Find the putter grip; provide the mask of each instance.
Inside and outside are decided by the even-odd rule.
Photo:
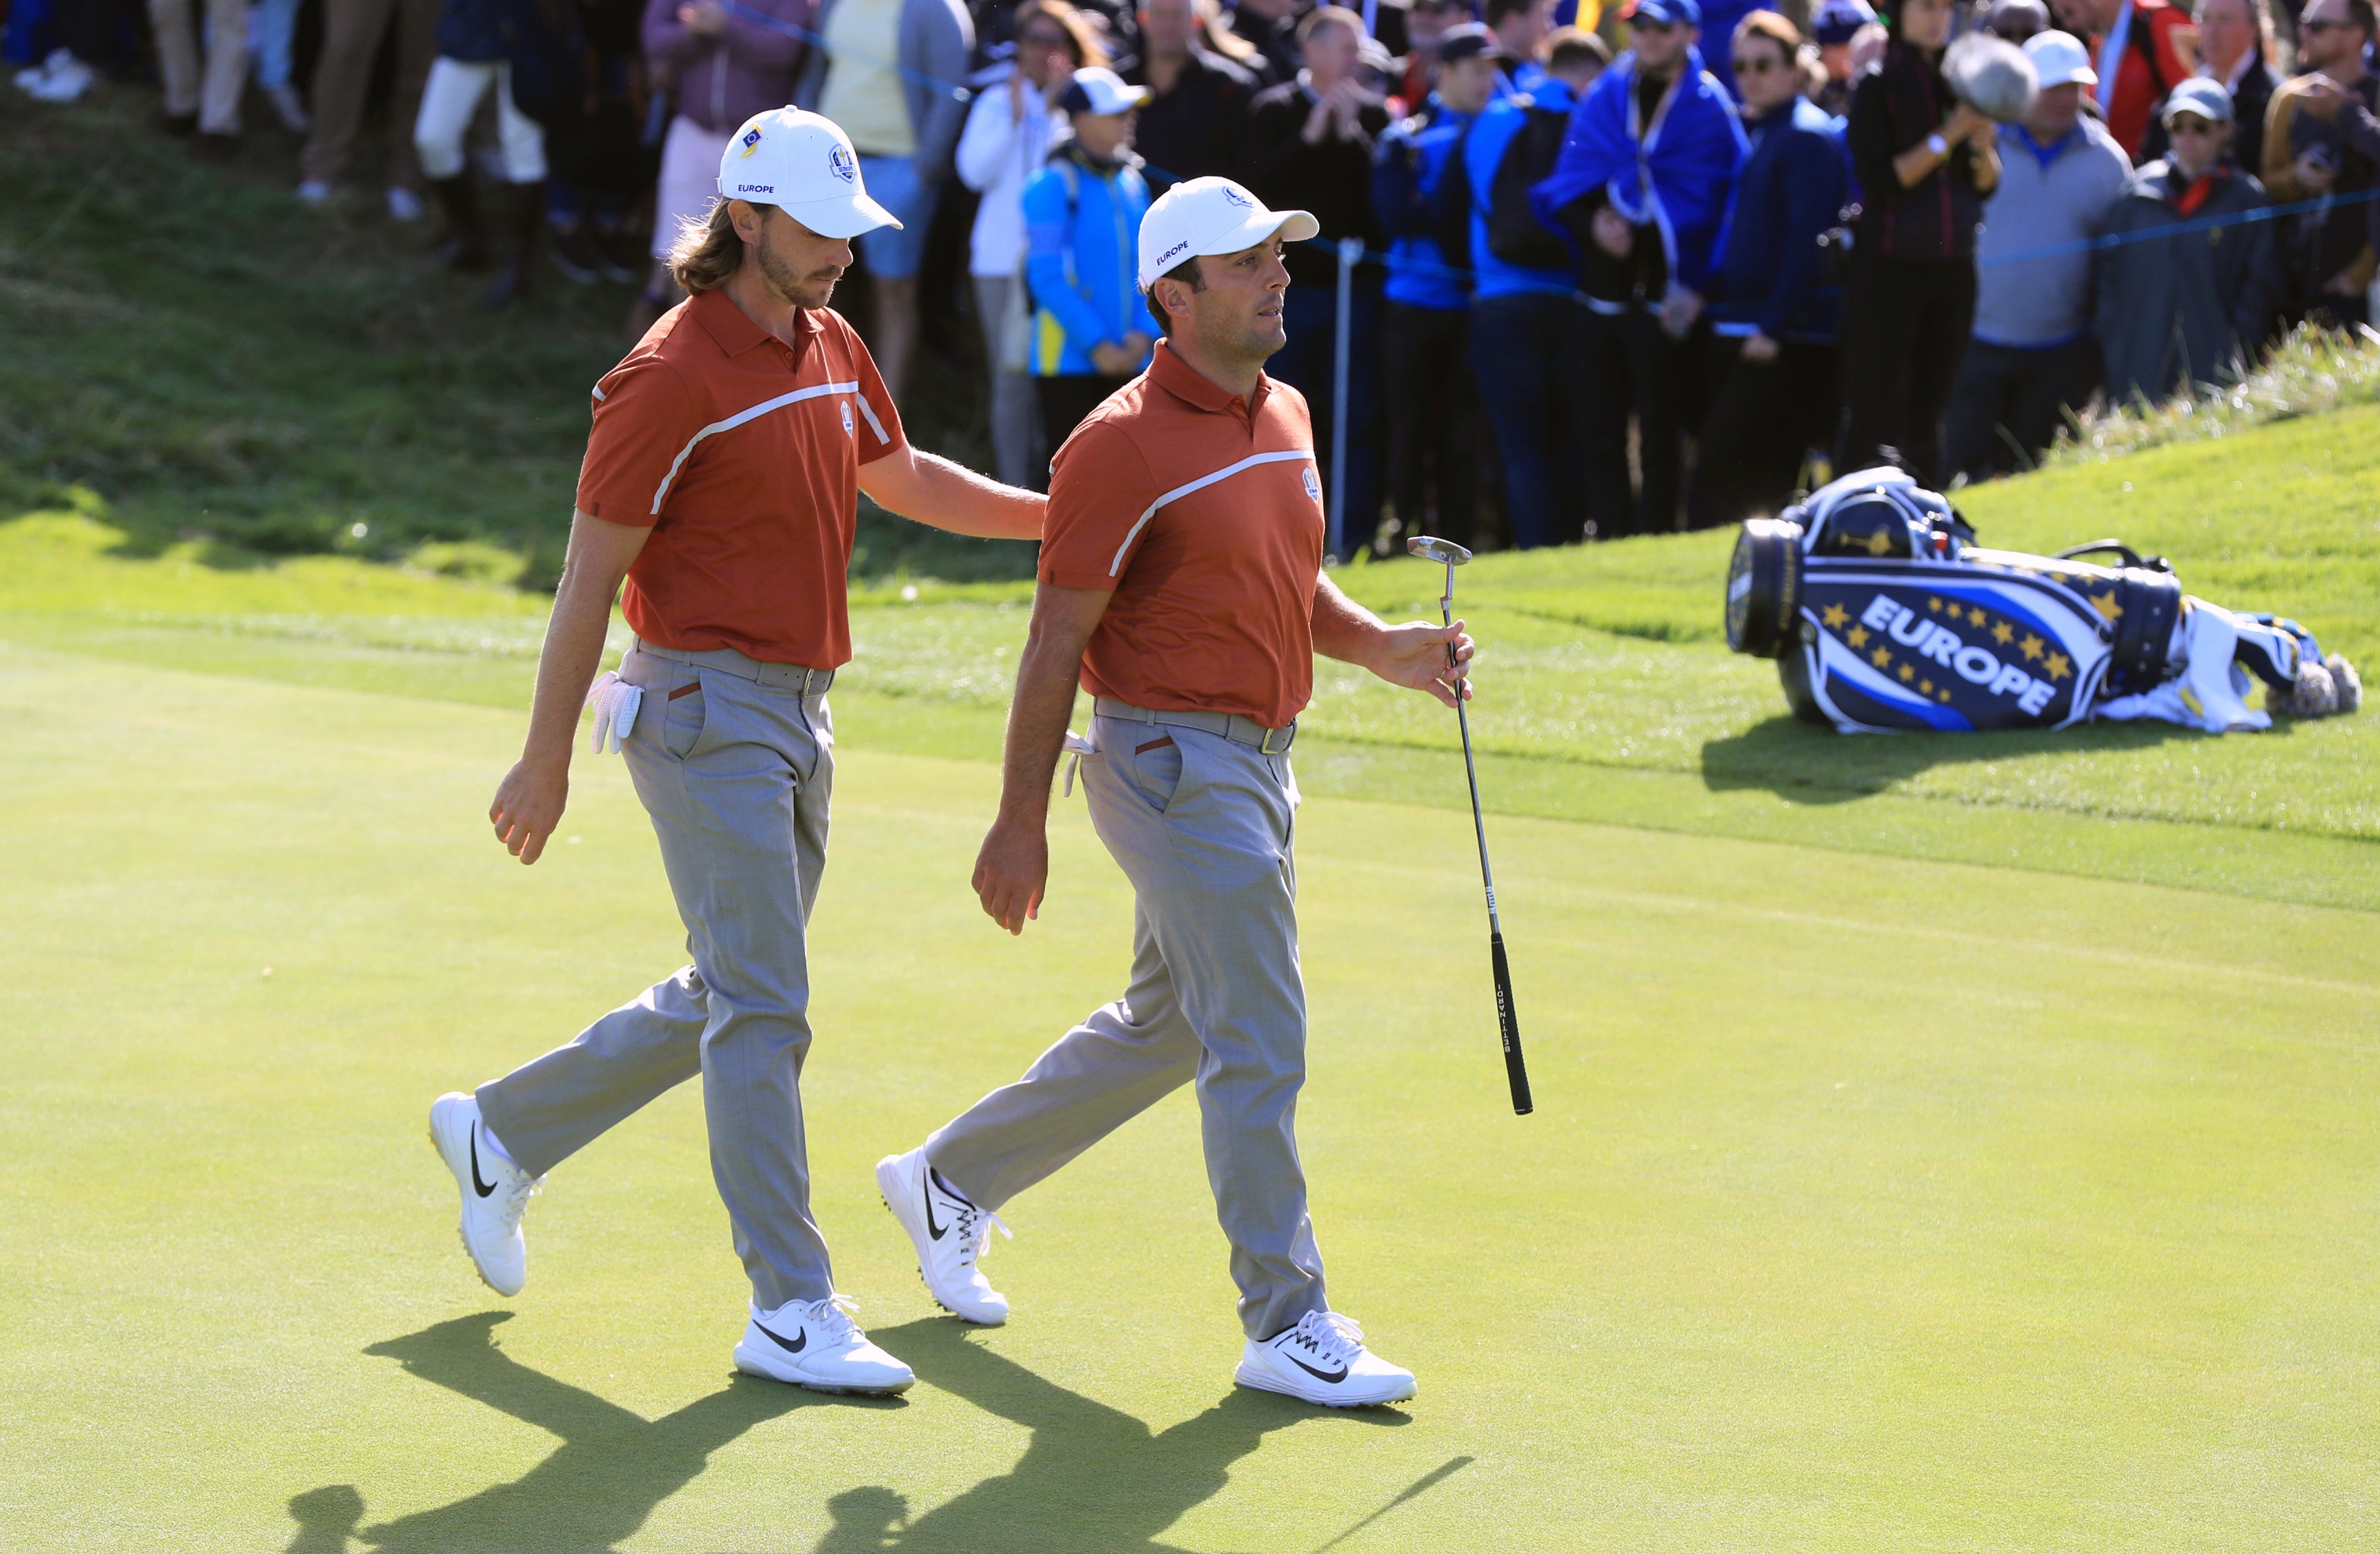
[[[1500,932],[1491,931],[1491,959],[1502,1047],[1515,1115],[1525,1116],[1533,1112],[1533,1101],[1518,1029],[1506,950]]]

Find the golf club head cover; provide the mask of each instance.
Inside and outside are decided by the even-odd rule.
[[[589,738],[589,751],[595,753],[617,753],[633,730],[642,698],[642,690],[621,679],[616,671],[606,670],[596,679],[585,704],[594,714]]]

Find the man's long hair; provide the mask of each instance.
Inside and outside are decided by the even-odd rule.
[[[743,264],[745,245],[736,233],[729,214],[729,200],[715,199],[704,221],[685,220],[663,263],[674,279],[692,296],[722,287]],[[766,207],[754,206],[765,220]]]

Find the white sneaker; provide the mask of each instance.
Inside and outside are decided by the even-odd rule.
[[[990,1231],[995,1225],[1005,1238],[1012,1234],[997,1215],[978,1206],[952,1190],[929,1167],[922,1145],[904,1155],[886,1156],[875,1169],[881,1199],[908,1235],[917,1254],[919,1273],[930,1295],[942,1308],[971,1323],[989,1326],[1004,1325],[1009,1310],[1008,1301],[990,1287],[977,1265],[987,1249]]]
[[[400,223],[412,223],[421,220],[425,214],[424,202],[417,191],[403,186],[389,186],[385,195],[386,209],[391,219]]]
[[[79,101],[97,79],[95,71],[64,48],[53,51],[45,62],[39,79],[26,89],[29,94],[44,103],[69,104]]]
[[[462,1242],[484,1283],[502,1296],[516,1296],[526,1280],[526,1247],[520,1221],[527,1203],[542,1183],[490,1146],[474,1096],[450,1092],[432,1104],[430,1124],[431,1139],[458,1183],[461,1204],[458,1230]]]
[[[734,1364],[740,1372],[825,1392],[879,1396],[901,1393],[915,1383],[912,1369],[869,1341],[849,1315],[856,1303],[839,1293],[813,1303],[792,1302],[767,1313],[753,1307],[745,1334],[734,1351]]]
[[[1413,1374],[1377,1356],[1365,1346],[1360,1328],[1353,1319],[1333,1312],[1308,1313],[1296,1326],[1264,1342],[1249,1339],[1233,1377],[1240,1385],[1279,1392],[1326,1406],[1351,1407],[1388,1403],[1413,1398],[1417,1388]]]

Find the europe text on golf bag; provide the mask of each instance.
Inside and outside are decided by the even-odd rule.
[[[1725,598],[1728,642],[1738,652],[1778,659],[1786,697],[1797,715],[1847,732],[2064,728],[2090,718],[2168,720],[2216,732],[2269,727],[2273,715],[2316,716],[2356,710],[2362,691],[2354,667],[2292,620],[2231,611],[2186,595],[2163,557],[2144,559],[2112,539],[2046,557],[1986,549],[1947,499],[1888,466],[1846,475],[1776,518],[1747,521],[1735,549]],[[2266,690],[2265,709],[2252,709],[2245,699],[2259,681]],[[2095,553],[2116,557],[2113,567],[2078,559]]]

